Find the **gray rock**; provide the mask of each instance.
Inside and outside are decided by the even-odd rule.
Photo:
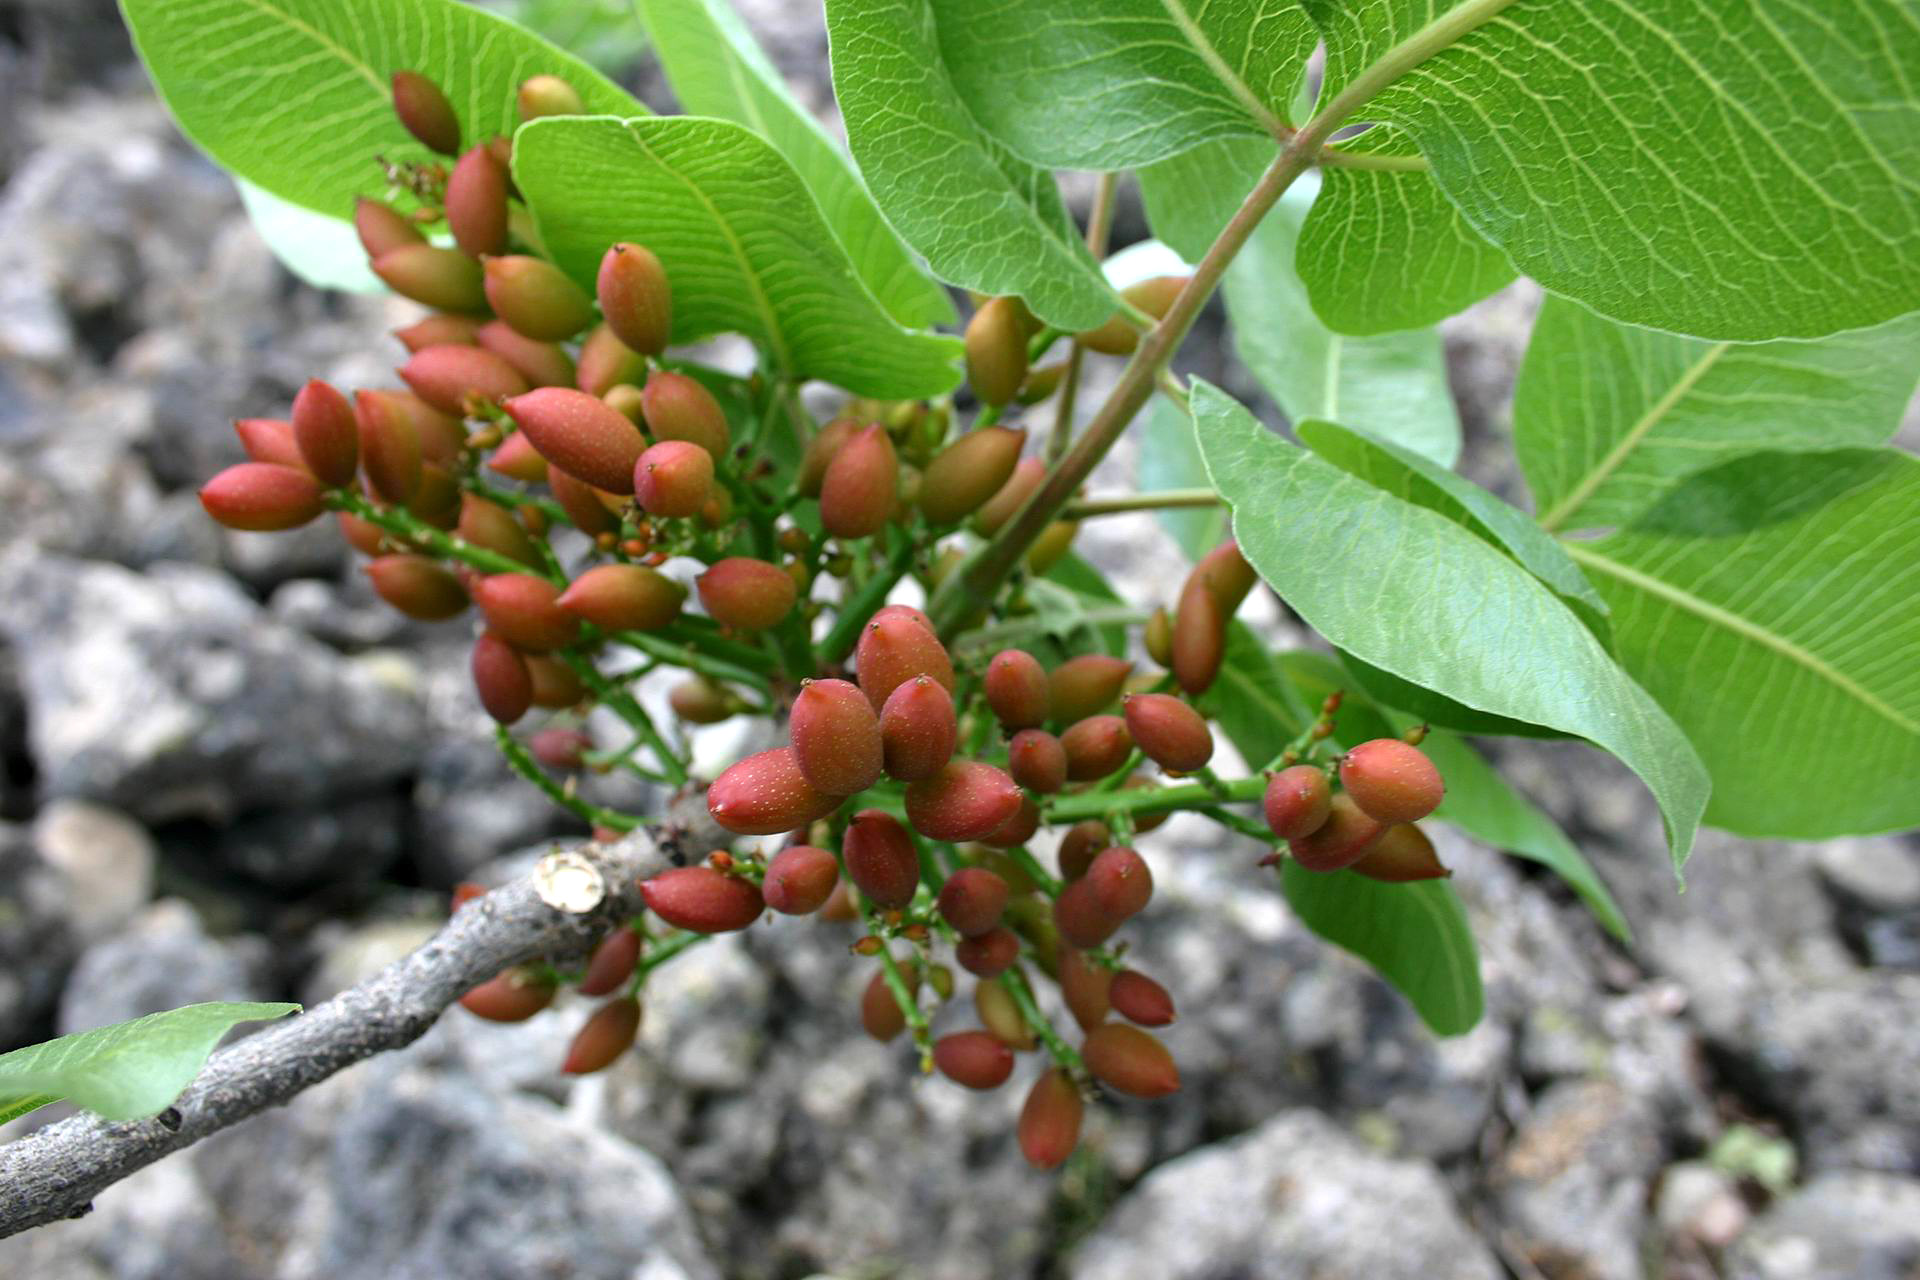
[[[1824,1280],[1909,1280],[1920,1271],[1920,1180],[1863,1172],[1823,1174],[1761,1216],[1733,1248],[1725,1273],[1732,1280],[1793,1280],[1817,1276]]]
[[[66,974],[78,953],[78,942],[69,923],[73,887],[64,875],[43,861],[28,828],[0,822],[0,1051],[44,1038],[45,1023],[56,1002]]]
[[[58,1033],[74,1033],[189,1004],[208,1001],[268,999],[273,995],[268,944],[256,936],[217,940],[206,933],[195,910],[178,899],[166,899],[148,908],[112,936],[89,947],[81,956],[60,996]]]
[[[1610,1082],[1559,1083],[1543,1095],[1536,1110],[1517,1131],[1491,1175],[1498,1211],[1514,1245],[1539,1271],[1556,1276],[1578,1276],[1594,1280],[1640,1280],[1639,1241],[1645,1229],[1650,1186],[1664,1156],[1654,1117],[1644,1103]]]
[[[1741,1196],[1735,1178],[1703,1161],[1684,1161],[1671,1165],[1662,1172],[1654,1211],[1660,1228],[1667,1237],[1683,1236],[1715,1250],[1724,1248],[1739,1236],[1751,1219],[1751,1212]]]
[[[1076,1280],[1221,1280],[1257,1276],[1265,1280],[1306,1280],[1324,1276],[1420,1276],[1443,1280],[1491,1279],[1502,1274],[1486,1247],[1469,1230],[1438,1171],[1424,1162],[1391,1159],[1370,1151],[1315,1112],[1289,1110],[1241,1138],[1189,1154],[1154,1171],[1119,1203],[1072,1257],[1067,1272]]]
[[[211,851],[220,864],[255,882],[275,888],[296,889],[322,885],[342,886],[375,878],[400,856],[406,838],[408,811],[399,793],[348,796],[316,806],[271,810],[245,815],[216,834]]]
[[[32,748],[45,793],[99,798],[151,822],[195,814],[219,818],[248,807],[308,803],[396,778],[416,766],[424,727],[412,663],[394,654],[343,658],[306,637],[274,624],[228,580],[203,568],[167,564],[141,577],[115,567],[44,557],[18,547],[0,562],[0,586],[10,603],[3,625],[18,655]]]
[[[1920,845],[1908,838],[1834,840],[1815,847],[1814,860],[1822,882],[1833,896],[1841,930],[1870,963],[1880,967],[1920,969]]]
[[[49,804],[36,818],[32,836],[41,861],[64,878],[66,885],[66,919],[73,934],[82,944],[94,942],[116,931],[153,895],[157,850],[147,830],[117,812],[81,801],[62,799]]]

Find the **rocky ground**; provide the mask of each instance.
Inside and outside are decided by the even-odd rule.
[[[1097,1107],[1084,1153],[1058,1178],[1028,1171],[1010,1140],[1018,1092],[980,1096],[913,1074],[906,1049],[866,1040],[853,1013],[863,975],[835,927],[791,920],[710,944],[657,976],[639,1050],[601,1077],[569,1082],[555,1068],[582,1004],[509,1028],[454,1015],[412,1050],[370,1063],[105,1193],[92,1216],[0,1243],[0,1273],[46,1280],[379,1277],[1074,1277],[1478,1277],[1912,1280],[1920,1261],[1920,846],[1890,837],[1805,846],[1708,838],[1676,896],[1649,801],[1624,772],[1583,748],[1530,744],[1499,750],[1512,777],[1552,810],[1599,865],[1637,925],[1631,948],[1607,941],[1559,885],[1492,851],[1441,835],[1482,944],[1489,1016],[1470,1036],[1435,1042],[1391,991],[1292,921],[1241,845],[1198,820],[1176,820],[1145,840],[1163,891],[1136,936],[1147,967],[1169,977],[1184,1014],[1169,1036],[1187,1084],[1171,1101]],[[466,686],[462,629],[407,627],[376,607],[330,530],[269,538],[221,532],[201,517],[191,486],[239,454],[229,419],[280,413],[306,376],[377,385],[397,354],[382,330],[410,314],[397,302],[317,293],[293,282],[250,229],[229,183],[178,139],[96,3],[38,0],[0,12],[0,303],[0,1018],[0,1049],[204,998],[324,998],[430,933],[450,883],[568,828],[499,763]],[[1449,325],[1449,349],[1477,474],[1497,484],[1505,399],[1531,307],[1515,292]],[[1171,547],[1147,520],[1108,520],[1082,543],[1134,600],[1163,596]],[[809,36],[777,46],[791,66],[819,65]],[[1216,330],[1198,357],[1224,377]],[[1131,479],[1124,450],[1102,480]]]

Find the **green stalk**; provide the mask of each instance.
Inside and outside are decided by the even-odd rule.
[[[1087,1073],[1081,1056],[1059,1036],[1049,1020],[1039,1008],[1030,986],[1021,970],[1016,966],[1005,970],[996,980],[1011,996],[1023,1018],[1043,1043],[1057,1064],[1078,1079],[1084,1079]]]
[[[559,655],[593,691],[600,701],[621,716],[651,748],[661,769],[674,787],[685,785],[689,778],[685,765],[660,733],[649,715],[625,687],[605,679],[588,658],[574,651],[561,651]]]
[[[496,727],[496,737],[499,748],[511,767],[544,793],[556,804],[574,813],[590,824],[621,831],[631,831],[649,821],[586,802],[554,781],[518,740],[513,737],[505,725]]]

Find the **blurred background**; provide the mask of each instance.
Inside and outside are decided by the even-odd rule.
[[[867,965],[847,955],[845,928],[789,919],[699,948],[652,979],[640,1047],[603,1075],[573,1081],[557,1069],[586,1001],[504,1028],[454,1012],[413,1049],[376,1060],[106,1191],[91,1216],[0,1243],[0,1276],[70,1278],[577,1277],[1499,1277],[1562,1280],[1920,1276],[1920,845],[1908,836],[1789,846],[1706,836],[1676,895],[1652,802],[1622,767],[1577,745],[1493,744],[1510,778],[1552,812],[1598,866],[1636,927],[1631,947],[1608,940],[1557,879],[1440,830],[1482,949],[1489,1013],[1469,1036],[1435,1041],[1393,991],[1290,919],[1250,844],[1183,817],[1144,839],[1161,891],[1132,932],[1142,965],[1172,988],[1183,1017],[1167,1034],[1186,1084],[1171,1100],[1094,1107],[1082,1150],[1058,1177],[1030,1171],[1011,1138],[1021,1089],[978,1095],[916,1073],[907,1046],[873,1044],[855,1016]],[[0,497],[0,1050],[212,998],[325,1000],[430,935],[456,880],[501,880],[575,826],[501,763],[468,685],[466,624],[421,627],[379,606],[329,520],[292,535],[237,535],[203,518],[194,486],[241,455],[232,418],[282,415],[305,378],[380,386],[403,353],[386,332],[419,312],[398,299],[314,290],[279,265],[228,179],[177,136],[105,0],[0,0]],[[1511,385],[1538,297],[1521,284],[1448,323],[1447,354],[1473,479],[1518,497],[1505,441]],[[634,22],[616,0],[529,0],[502,7],[671,109]],[[1089,522],[1077,545],[1132,603],[1164,603],[1183,562],[1150,515]],[[833,117],[818,0],[735,0],[804,102]],[[1181,362],[1262,406],[1228,352],[1215,311]],[[1270,595],[1251,615],[1276,645],[1303,639]],[[1093,488],[1132,488],[1135,455],[1123,444]],[[608,801],[643,810],[651,797],[598,779]],[[1115,242],[1146,234],[1129,192]],[[60,1114],[52,1109],[0,1130],[1,1141]]]

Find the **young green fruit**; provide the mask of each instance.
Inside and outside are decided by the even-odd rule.
[[[646,358],[625,345],[607,324],[602,323],[591,331],[581,345],[574,384],[578,390],[595,397],[602,397],[617,386],[637,383],[646,373]]]
[[[1160,666],[1170,668],[1173,660],[1173,618],[1163,605],[1151,613],[1143,630],[1143,643],[1151,659]]]
[[[1171,1024],[1177,1018],[1173,1001],[1163,986],[1151,978],[1135,970],[1125,969],[1114,975],[1108,993],[1112,1009],[1123,1017],[1141,1026],[1157,1027]]]
[[[866,897],[883,910],[903,908],[912,901],[920,881],[920,866],[913,841],[903,826],[883,810],[869,808],[854,815],[846,829],[841,850],[848,876]]]
[[[966,867],[950,876],[941,889],[936,904],[942,916],[963,938],[986,934],[999,926],[1009,895],[1008,886],[1002,878],[990,871],[977,867]]]
[[[363,566],[377,594],[390,605],[407,616],[421,621],[443,621],[456,616],[468,608],[468,596],[458,579],[430,558],[416,554],[384,555]]]
[[[839,866],[833,855],[827,851],[810,845],[793,845],[782,850],[770,861],[761,890],[766,904],[774,910],[789,915],[808,915],[821,908],[832,894],[839,881]]]
[[[1122,289],[1122,298],[1157,320],[1164,316],[1187,281],[1187,276],[1163,276],[1141,281]],[[1103,354],[1121,356],[1130,355],[1138,345],[1140,334],[1124,317],[1117,313],[1098,328],[1079,333],[1075,340],[1082,346]]]
[[[1020,730],[1039,726],[1046,720],[1050,701],[1048,676],[1033,654],[1019,649],[1000,650],[990,661],[983,679],[983,692],[997,720],[1006,730]]]
[[[460,125],[451,103],[437,84],[426,76],[409,69],[392,73],[391,84],[393,107],[402,125],[421,143],[431,150],[450,157],[459,155],[460,146]]]
[[[760,891],[749,881],[703,865],[670,869],[641,882],[640,890],[647,908],[671,926],[699,933],[709,934],[742,930],[754,923],[764,906]]]
[[[620,927],[613,930],[600,942],[591,955],[585,974],[577,989],[582,995],[597,996],[609,994],[630,979],[636,967],[642,947],[642,936],[630,927]]]
[[[203,507],[214,520],[230,528],[251,531],[280,531],[304,525],[318,516],[324,508],[320,483],[306,471],[272,464],[251,462],[231,466],[216,474],[198,492]]]
[[[515,969],[506,971],[466,993],[460,1000],[461,1006],[469,1012],[486,1020],[506,1023],[526,1021],[543,1010],[551,1003],[556,989],[553,984],[532,978]]]
[[[457,250],[424,243],[402,245],[389,249],[371,261],[372,271],[394,292],[437,310],[461,312],[485,310],[487,301],[481,265]]]
[[[1060,386],[1067,368],[1066,361],[1056,361],[1050,364],[1031,369],[1021,383],[1015,397],[1016,402],[1023,407],[1029,407],[1040,403],[1051,397]]]
[[[1280,838],[1291,841],[1311,835],[1325,824],[1330,812],[1331,793],[1325,771],[1311,765],[1295,765],[1271,775],[1263,797],[1264,816],[1269,827]]]
[[[1356,805],[1376,821],[1387,824],[1410,823],[1431,814],[1444,797],[1444,782],[1437,768],[1420,749],[1396,738],[1381,738],[1363,742],[1348,752],[1338,765],[1341,782]]]
[[[506,573],[481,577],[471,592],[490,628],[516,647],[539,653],[567,647],[578,638],[579,620],[558,606],[559,589],[545,579],[528,574]]]
[[[1071,549],[1078,527],[1077,521],[1056,521],[1046,526],[1027,553],[1026,564],[1028,572],[1035,577],[1044,577]]]
[[[753,754],[729,767],[708,789],[709,812],[720,826],[741,835],[769,835],[795,830],[832,813],[842,798],[824,794],[809,784],[800,770],[791,746]]]
[[[895,780],[911,782],[931,777],[947,765],[957,745],[958,729],[953,699],[946,688],[929,676],[921,675],[899,685],[883,704],[878,720],[884,771]],[[863,707],[868,706],[864,694],[860,694]]]
[[[955,945],[955,958],[962,967],[981,978],[992,978],[1003,972],[1017,960],[1020,950],[1019,937],[1003,925],[973,937],[965,937]]]
[[[703,605],[709,615],[722,624],[748,631],[764,630],[779,624],[791,613],[799,595],[792,577],[777,565],[749,557],[731,557],[717,562],[696,578],[696,585]]]
[[[665,626],[679,615],[687,593],[682,585],[650,568],[631,564],[606,564],[586,571],[562,592],[556,602],[560,608],[575,617],[609,631],[649,631]]]
[[[573,1075],[593,1073],[610,1066],[633,1045],[640,1025],[642,1007],[635,996],[622,996],[609,1001],[593,1014],[574,1037],[562,1067],[563,1073]]]
[[[586,107],[579,93],[567,82],[556,76],[543,74],[531,77],[520,85],[516,97],[517,111],[522,122],[553,115],[583,115]]]
[[[449,469],[438,464],[423,464],[420,486],[406,504],[407,508],[414,516],[438,529],[449,530],[457,523],[461,492],[457,481]]]
[[[1109,1023],[1091,1031],[1082,1047],[1082,1054],[1091,1075],[1118,1092],[1141,1098],[1162,1097],[1177,1091],[1180,1085],[1178,1070],[1165,1046],[1148,1032],[1122,1023]]]
[[[632,477],[634,493],[641,507],[650,515],[669,518],[686,518],[697,514],[706,502],[714,486],[714,465],[712,457],[703,449],[689,442],[669,440],[652,445],[641,454]]]
[[[410,325],[392,330],[392,334],[411,353],[433,346],[446,345],[474,345],[482,322],[475,317],[435,312]]]
[[[1111,1007],[1110,994],[1114,973],[1071,945],[1063,944],[1056,948],[1055,958],[1058,981],[1063,999],[1076,1022],[1083,1031],[1090,1031],[1105,1023]]]
[[[1114,846],[1103,851],[1094,859],[1081,883],[1087,884],[1094,901],[1101,913],[1116,920],[1125,921],[1145,908],[1152,896],[1153,880],[1149,866],[1137,851],[1124,846]]]
[[[809,443],[804,453],[794,482],[796,491],[801,497],[820,498],[827,470],[837,453],[855,433],[862,429],[858,423],[848,419],[837,419],[824,425]]]
[[[484,297],[498,316],[516,331],[529,338],[545,341],[569,340],[594,322],[593,305],[586,293],[552,263],[529,255],[502,255],[484,260]]]
[[[950,655],[918,611],[889,606],[875,613],[861,633],[854,652],[858,684],[876,710],[882,709],[888,697],[902,684],[924,674],[951,692],[955,679]]]
[[[1000,491],[1014,471],[1026,439],[1026,431],[996,425],[973,430],[948,445],[925,468],[918,502],[928,522],[935,525],[950,524],[970,515]]]
[[[234,420],[235,433],[250,461],[286,467],[312,474],[298,448],[291,423],[283,420],[254,418]]]
[[[855,432],[833,457],[826,470],[820,493],[821,524],[830,535],[845,539],[865,538],[883,529],[895,506],[899,466],[891,439],[884,428],[876,424]]]
[[[1171,646],[1172,660],[1171,667],[1177,683],[1189,696],[1198,697],[1211,687],[1224,658],[1227,620],[1203,580],[1191,576],[1183,587],[1174,616]]]
[[[1289,840],[1290,852],[1302,868],[1311,871],[1333,871],[1350,866],[1366,855],[1385,833],[1386,826],[1359,809],[1348,793],[1342,792],[1331,797],[1327,820],[1311,834]]]
[[[1041,729],[1023,729],[1012,738],[1008,746],[1008,768],[1015,781],[1023,788],[1044,795],[1056,793],[1065,785],[1068,773],[1068,756],[1059,738]]]
[[[1014,1062],[1012,1051],[988,1032],[975,1030],[949,1034],[935,1041],[932,1051],[935,1066],[944,1076],[965,1087],[978,1090],[991,1090],[1005,1083],[1012,1073]]]
[[[1106,824],[1097,819],[1085,819],[1073,825],[1062,838],[1057,854],[1057,861],[1062,879],[1072,881],[1084,876],[1094,858],[1110,844],[1111,834]]]
[[[466,542],[516,560],[530,567],[539,568],[541,562],[533,541],[513,514],[497,504],[468,491],[461,495],[459,519],[456,528],[457,535]]]
[[[353,220],[356,233],[370,260],[378,259],[392,250],[427,243],[426,238],[413,222],[389,206],[365,196],[356,196]]]
[[[447,181],[444,209],[449,228],[459,249],[474,257],[504,253],[508,244],[508,171],[485,145],[468,149],[455,165]]]
[[[717,462],[725,459],[730,444],[730,430],[723,409],[706,387],[690,376],[664,369],[655,369],[648,375],[642,391],[642,408],[647,428],[655,440],[684,440],[698,445],[707,450]]]
[[[1016,1052],[1032,1051],[1037,1045],[1036,1035],[1020,1012],[1012,996],[998,982],[982,981],[975,985],[974,1001],[976,1012],[987,1032],[1003,1045]],[[1018,952],[1017,940],[1012,952],[1000,966],[981,976],[988,978],[995,976],[1009,966]],[[997,936],[997,932],[980,939],[965,940],[956,947],[956,954],[968,946]],[[1011,932],[1002,930],[1008,937],[1012,938]]]
[[[921,835],[929,839],[952,842],[971,841],[992,833],[1019,811],[1021,790],[1006,773],[992,765],[971,761],[953,761],[933,777],[908,784],[904,802],[910,822]]]
[[[1089,950],[1102,946],[1124,922],[1103,909],[1099,896],[1090,883],[1091,869],[1088,874],[1068,883],[1053,904],[1053,919],[1062,939],[1075,948]]]
[[[1015,397],[1027,372],[1028,364],[1026,338],[1019,314],[1020,301],[1013,297],[1000,297],[987,301],[972,316],[965,330],[964,346],[968,380],[979,400],[987,405],[1004,405]]]
[[[308,470],[325,485],[339,487],[352,483],[358,463],[358,429],[353,407],[343,394],[324,381],[312,378],[302,388],[293,401],[291,433],[298,451]]]
[[[504,725],[511,725],[525,715],[533,702],[533,680],[527,664],[520,653],[504,639],[488,630],[477,637],[471,659],[471,674],[482,706],[493,719]]]
[[[703,725],[722,722],[738,712],[742,707],[725,689],[703,676],[695,675],[675,686],[668,694],[669,704],[679,718],[690,723]]]
[[[642,435],[627,418],[594,396],[564,387],[542,387],[505,401],[504,409],[549,464],[590,486],[620,495],[633,493],[634,469],[647,445]]]
[[[1047,465],[1039,456],[1021,459],[1000,489],[975,512],[971,523],[974,530],[984,537],[991,537],[1013,518],[1045,481]]]
[[[1127,730],[1142,752],[1163,769],[1175,773],[1191,773],[1205,766],[1212,757],[1214,742],[1205,720],[1187,703],[1170,695],[1148,693],[1125,695],[1122,705]]]
[[[884,971],[875,971],[863,992],[860,1009],[863,1029],[875,1040],[885,1044],[897,1037],[906,1027],[905,1015],[891,988],[885,981]],[[917,993],[919,986],[917,967],[909,962],[900,965],[905,983],[910,993]]]
[[[1125,720],[1118,716],[1107,714],[1090,716],[1074,723],[1061,734],[1060,742],[1067,759],[1067,776],[1070,781],[1095,781],[1114,773],[1126,763],[1133,746]]]
[[[519,373],[529,387],[572,387],[576,373],[573,360],[559,344],[528,339],[500,320],[492,320],[474,330],[472,342],[498,356]]]
[[[1049,710],[1052,718],[1063,723],[1080,721],[1107,709],[1119,695],[1132,667],[1130,661],[1102,654],[1086,654],[1068,660],[1053,671],[1049,681]]]
[[[1411,824],[1395,824],[1388,827],[1374,846],[1349,867],[1353,872],[1389,884],[1450,877],[1452,872],[1439,861],[1432,842],[1420,828]]]
[[[1022,1153],[1031,1165],[1042,1170],[1051,1170],[1064,1163],[1078,1144],[1085,1104],[1071,1078],[1064,1070],[1053,1067],[1035,1081],[1023,1107],[1017,1127],[1017,1136]]]
[[[476,346],[451,345],[428,348],[411,356],[397,371],[414,393],[433,407],[449,414],[461,415],[470,396],[497,403],[528,391],[528,383],[512,365],[494,353]]]
[[[869,702],[854,684],[839,679],[804,680],[791,708],[790,731],[795,758],[804,776],[815,788],[830,795],[852,795],[866,789],[879,779],[883,763],[882,727]]]
[[[637,244],[615,243],[603,254],[596,282],[597,297],[607,324],[628,348],[646,355],[659,356],[667,347],[671,331],[671,290],[665,269],[651,250]]]

